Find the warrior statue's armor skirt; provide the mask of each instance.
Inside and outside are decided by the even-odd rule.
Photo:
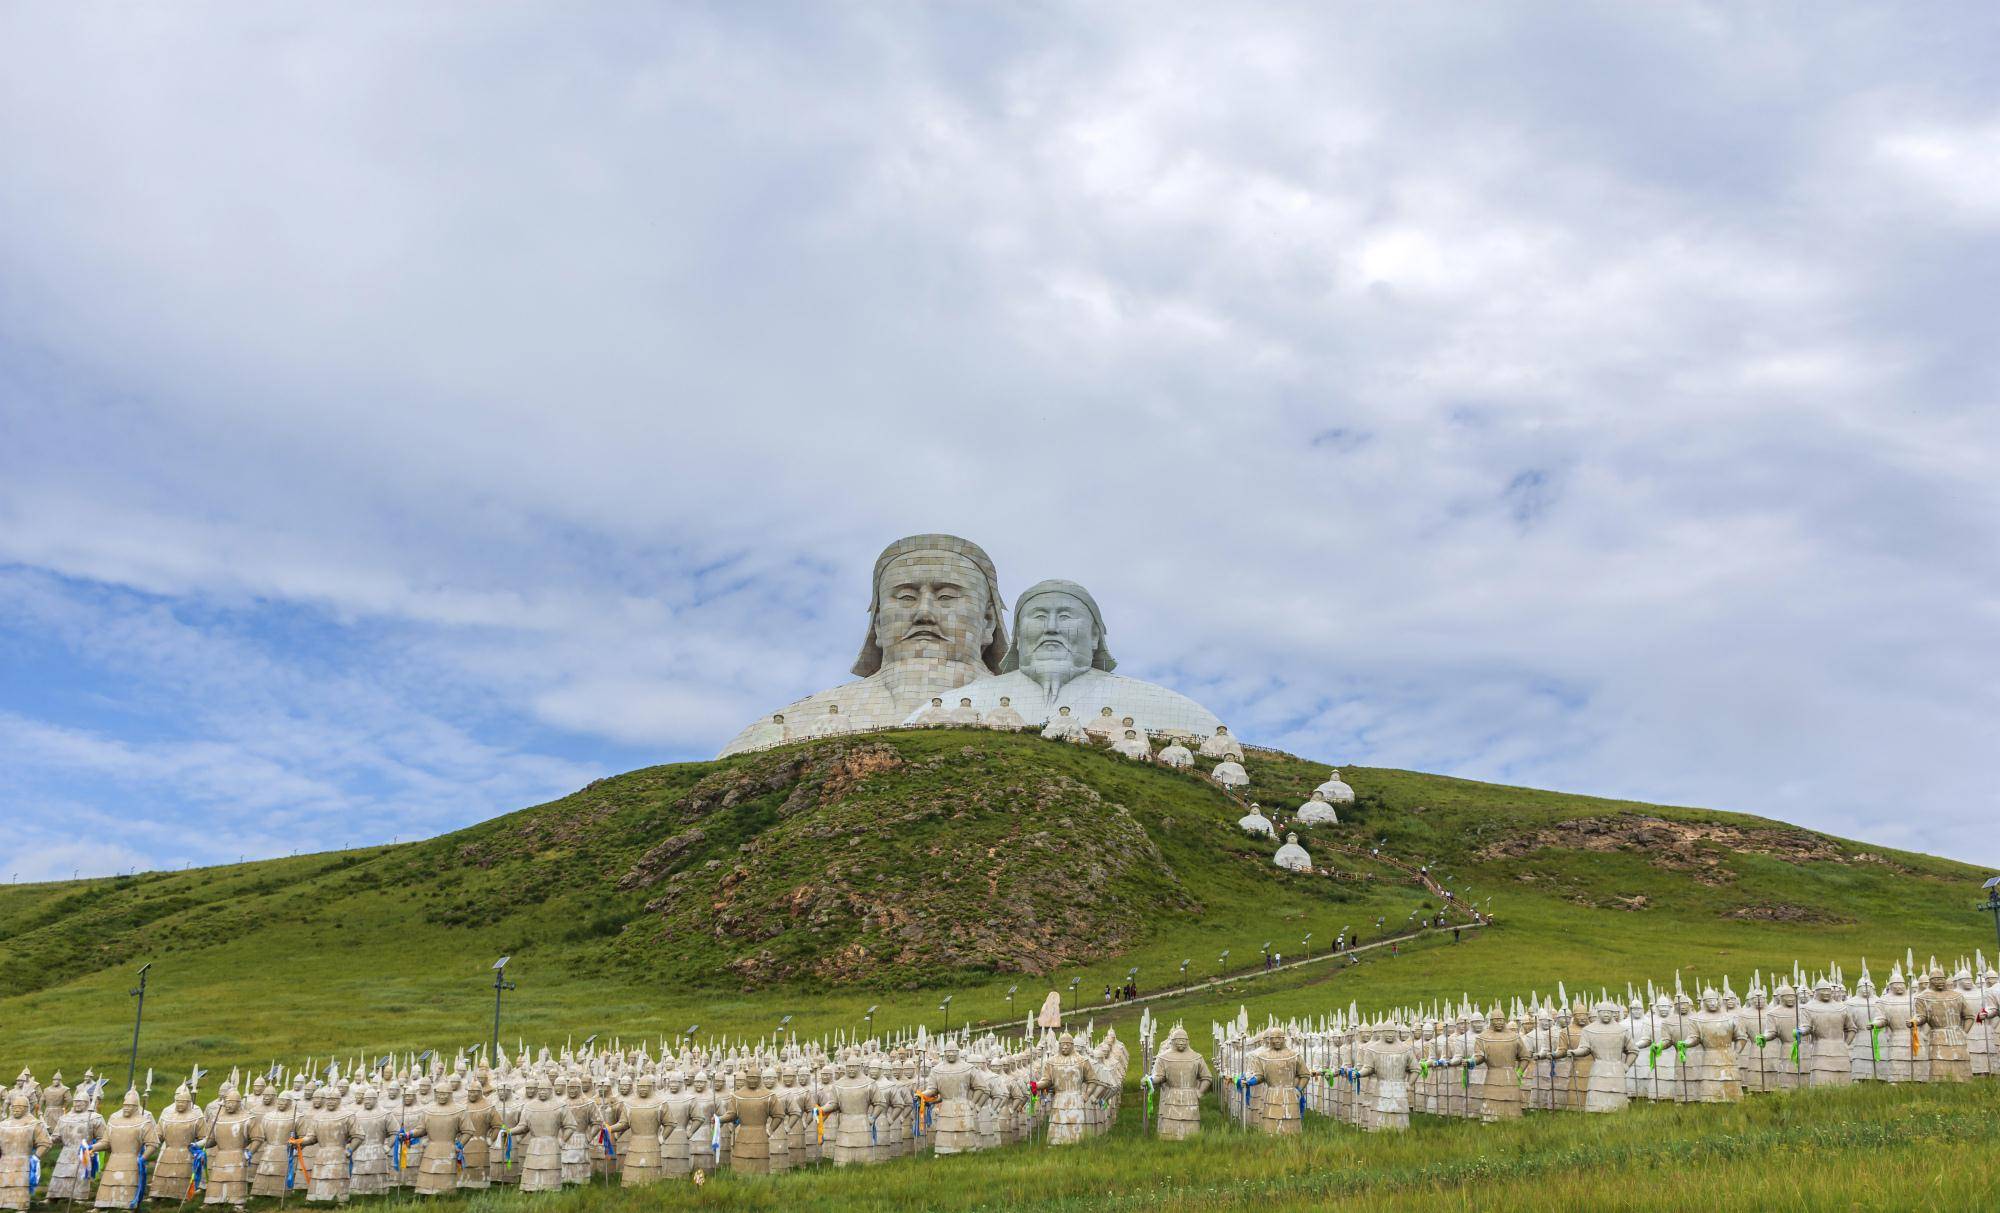
[[[629,1142],[619,1156],[622,1186],[630,1187],[655,1182],[665,1174],[664,1159],[656,1140],[641,1142]]]
[[[1483,1119],[1488,1121],[1519,1118],[1522,1114],[1522,1098],[1521,1091],[1515,1072],[1510,1069],[1495,1071],[1487,1076],[1487,1080],[1482,1089],[1481,1113]]]
[[[334,1145],[312,1147],[310,1158],[311,1179],[308,1186],[306,1198],[310,1201],[337,1201],[347,1198],[349,1187],[349,1175],[344,1143]]]
[[[549,1191],[559,1189],[563,1181],[560,1147],[554,1138],[547,1137],[529,1137],[525,1154],[521,1161],[521,1174],[519,1185],[522,1191]]]
[[[1168,1140],[1182,1140],[1199,1132],[1201,1111],[1198,1093],[1193,1088],[1173,1087],[1164,1091],[1159,1103],[1159,1136]]]
[[[260,1151],[251,1187],[251,1195],[261,1197],[278,1197],[286,1194],[286,1146],[282,1143],[266,1142]]]
[[[1972,1075],[1966,1036],[1957,1026],[1931,1030],[1926,1043],[1930,1054],[1928,1080],[1934,1082],[1968,1082]]]
[[[588,1184],[591,1177],[591,1162],[589,1144],[579,1135],[573,1135],[564,1141],[560,1153],[562,1181],[568,1184]]]
[[[389,1159],[386,1151],[381,1145],[364,1143],[356,1146],[352,1159],[352,1169],[349,1178],[350,1193],[354,1195],[373,1195],[382,1193],[388,1190]]]
[[[113,1157],[106,1165],[96,1191],[95,1206],[101,1208],[123,1208],[134,1204],[138,1194],[139,1176],[134,1159]]]
[[[59,1154],[46,1195],[49,1201],[87,1199],[90,1195],[87,1182],[78,1176],[77,1156],[80,1148],[75,1145],[65,1145]]]
[[[661,1148],[661,1166],[663,1174],[675,1176],[688,1174],[691,1169],[689,1140],[684,1127],[675,1127],[664,1135]]]
[[[416,1191],[424,1195],[434,1195],[453,1190],[457,1185],[458,1170],[455,1151],[451,1142],[434,1142],[427,1142],[417,1176]]]
[[[1612,1067],[1604,1067],[1604,1074],[1593,1074],[1584,1101],[1583,1110],[1592,1113],[1614,1112],[1623,1111],[1629,1103],[1620,1071]]]

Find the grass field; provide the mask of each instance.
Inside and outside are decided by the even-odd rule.
[[[1543,1114],[1496,1126],[1415,1114],[1408,1133],[1371,1135],[1314,1115],[1298,1138],[1270,1139],[1233,1128],[1211,1107],[1199,1138],[1172,1144],[1140,1135],[1135,1100],[1128,1099],[1111,1133],[1069,1148],[1028,1145],[942,1159],[929,1156],[864,1167],[819,1167],[778,1176],[719,1174],[699,1189],[685,1179],[627,1192],[606,1184],[526,1196],[498,1189],[424,1201],[405,1195],[358,1200],[353,1207],[393,1213],[440,1207],[471,1213],[624,1213],[640,1209],[823,1210],[832,1213],[1075,1211],[1255,1209],[1267,1213],[1346,1206],[1410,1212],[1597,1210],[1617,1211],[1750,1210],[1773,1213],[1980,1207],[2000,1196],[2000,1082],[1985,1080],[1963,1087],[1860,1087],[1760,1096],[1733,1106],[1639,1104],[1619,1115]],[[257,1200],[253,1213],[279,1208],[276,1200]]]
[[[1185,959],[1193,978],[1256,965],[1262,943],[1297,957],[1350,927],[1369,937],[1437,908],[1428,896],[1366,849],[1425,864],[1496,914],[1496,926],[1458,945],[1433,940],[1349,969],[1328,966],[1250,977],[1154,1009],[1203,1029],[1249,1002],[1258,1017],[1550,990],[1560,978],[1572,989],[1731,975],[1869,959],[1879,976],[1906,947],[1951,958],[1991,941],[1970,905],[1983,872],[1948,860],[1866,847],[1753,817],[1513,788],[1393,770],[1346,768],[1360,801],[1308,845],[1344,878],[1283,874],[1232,823],[1242,809],[1204,780],[1030,737],[945,729],[810,744],[716,762],[647,768],[435,840],[202,870],[0,888],[0,1064],[76,1072],[121,1061],[129,1048],[132,972],[152,960],[142,1059],[164,1072],[477,1043],[491,1033],[491,960],[512,954],[503,1038],[662,1037],[700,1023],[703,1035],[760,1036],[788,1012],[807,1035],[860,1027],[871,1005],[877,1030],[946,1022],[937,1004],[953,994],[951,1022],[992,1022],[1031,1011],[1046,991],[1078,978],[1084,1001],[1136,965],[1143,990],[1173,986]],[[1300,803],[1326,766],[1257,751],[1250,795],[1275,810]],[[827,972],[809,968],[821,956],[862,958]],[[662,861],[661,842],[702,834]]]

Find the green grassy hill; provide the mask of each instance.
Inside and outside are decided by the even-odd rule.
[[[1709,977],[1869,956],[1879,971],[1906,946],[1951,957],[1979,946],[1989,925],[1968,910],[1982,872],[1943,859],[1871,848],[1754,817],[1541,792],[1391,770],[1343,769],[1360,802],[1307,842],[1332,875],[1287,875],[1232,825],[1242,809],[1205,780],[1031,737],[947,729],[808,743],[726,760],[649,768],[598,782],[570,796],[425,842],[182,872],[7,888],[0,892],[0,1065],[103,1069],[129,1048],[131,971],[153,961],[142,1062],[163,1070],[475,1043],[491,1032],[491,960],[513,955],[504,1037],[667,1036],[698,1022],[706,1032],[759,1035],[789,1012],[802,1032],[855,1027],[873,1004],[878,1028],[944,1021],[937,1003],[953,994],[951,1023],[995,1021],[1033,1009],[1045,991],[1079,977],[1086,996],[1137,968],[1146,991],[1174,984],[1255,963],[1262,943],[1294,956],[1352,926],[1368,938],[1436,908],[1434,899],[1368,850],[1425,865],[1496,912],[1499,925],[1455,945],[1435,938],[1350,969],[1325,966],[1255,976],[1154,1008],[1199,1027],[1247,1002],[1278,1014],[1468,994],[1485,999],[1547,988]],[[1325,776],[1326,764],[1260,751],[1251,755],[1252,798],[1286,812]]]

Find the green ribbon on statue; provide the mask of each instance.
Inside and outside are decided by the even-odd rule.
[[[1420,1079],[1427,1079],[1433,1064],[1428,1058],[1419,1060],[1419,1067]]]
[[[1149,1117],[1152,1115],[1154,1107],[1154,1081],[1150,1075],[1142,1080],[1145,1091],[1144,1113]]]
[[[1469,1064],[1460,1068],[1462,1088],[1469,1090],[1471,1066]]]
[[[1801,1058],[1800,1047],[1800,1038],[1795,1035],[1791,1043],[1790,1054],[1790,1058],[1796,1066],[1800,1063]]]
[[[1682,1041],[1677,1040],[1672,1042],[1677,1056],[1677,1063],[1685,1068],[1687,1061],[1687,1051],[1688,1047],[1686,1043]]]
[[[1880,1043],[1882,1029],[1880,1025],[1870,1025],[1870,1041],[1871,1057],[1873,1061],[1878,1062],[1882,1059]]]
[[[1656,1071],[1659,1057],[1664,1050],[1664,1046],[1657,1042],[1651,1042],[1648,1047],[1648,1060],[1649,1070]]]

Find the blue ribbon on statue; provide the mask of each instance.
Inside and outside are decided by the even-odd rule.
[[[503,1166],[512,1167],[512,1153],[514,1138],[512,1132],[503,1134]]]
[[[286,1188],[288,1192],[294,1185],[298,1155],[298,1148],[288,1145],[287,1152]]]
[[[97,1151],[97,1144],[94,1140],[86,1143],[82,1148],[83,1152],[78,1158],[78,1173],[85,1180],[95,1179],[101,1167],[101,1157]]]
[[[608,1159],[616,1160],[617,1154],[614,1140],[606,1127],[599,1127],[599,1139]]]
[[[869,1120],[869,1128],[871,1145],[877,1144],[877,1130],[875,1118],[871,1117]]]
[[[722,1142],[720,1113],[714,1115],[712,1123],[712,1133],[711,1152],[718,1161]],[[873,1137],[873,1130],[871,1121],[871,1142]]]
[[[405,1148],[409,1140],[409,1135],[407,1129],[399,1129],[392,1140],[391,1149],[391,1154],[393,1169],[400,1171],[404,1169]]]
[[[1301,1118],[1305,1116],[1307,1109],[1307,1097],[1303,1090],[1298,1093],[1299,1107]]]
[[[31,1198],[40,1183],[40,1159],[39,1154],[31,1153],[28,1160],[28,1192]]]
[[[465,1163],[464,1147],[462,1143],[454,1142],[455,1164],[458,1170],[463,1170]]]
[[[199,1145],[190,1145],[189,1150],[191,1163],[190,1192],[197,1188],[204,1186],[207,1166],[206,1149]]]
[[[138,1182],[134,1197],[128,1205],[131,1210],[139,1208],[147,1195],[148,1181],[148,1174],[145,1156],[142,1152],[138,1158],[137,1163]]]

